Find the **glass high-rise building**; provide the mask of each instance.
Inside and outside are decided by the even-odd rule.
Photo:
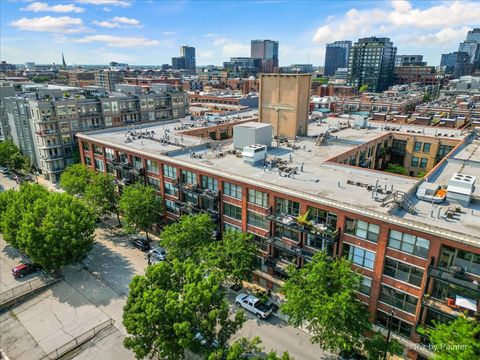
[[[352,45],[352,41],[335,41],[335,42],[327,44],[326,47],[325,61],[324,74],[326,76],[333,76],[338,68],[343,68],[347,67],[349,57],[350,49]]]
[[[393,73],[397,48],[395,48],[389,38],[368,37],[359,39],[351,48],[349,58],[348,69],[347,84],[358,88],[365,84],[368,85],[368,91],[380,92],[386,89],[393,84]]]
[[[441,63],[440,65],[445,67],[445,73],[453,74],[456,78],[466,75],[470,73],[471,66],[470,61],[470,55],[466,52],[453,52],[448,54],[442,54],[441,59]]]
[[[260,71],[264,73],[269,73],[273,72],[275,68],[278,68],[279,64],[278,57],[278,53],[279,45],[278,41],[266,40],[251,40],[251,58],[262,59]]]
[[[187,70],[194,71],[195,73],[196,67],[196,61],[195,48],[190,46],[181,46],[180,49],[180,56],[185,58],[185,69]]]

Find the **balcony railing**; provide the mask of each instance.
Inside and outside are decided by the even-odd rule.
[[[199,207],[199,205],[194,204],[187,202],[179,200],[178,200],[176,201],[175,202],[175,206],[184,214],[195,214],[204,213],[209,214],[212,219],[212,221],[217,222],[220,220],[220,216],[218,212],[218,211],[210,209],[204,209]]]
[[[209,189],[205,189],[201,188],[198,184],[194,184],[186,183],[176,181],[173,183],[174,187],[175,187],[182,191],[198,195],[209,199],[218,200],[219,198],[219,193],[220,192]]]
[[[326,224],[316,223],[311,221],[303,222],[299,221],[297,217],[287,214],[279,213],[275,213],[269,209],[266,214],[266,219],[281,225],[296,229],[301,232],[314,235],[318,237],[326,240],[330,242],[337,242],[339,235],[339,230],[331,230]]]
[[[460,286],[464,288],[475,292],[480,295],[480,282],[472,277],[465,274],[452,272],[445,269],[440,268],[432,266],[429,266],[428,271],[429,276],[452,284]]]

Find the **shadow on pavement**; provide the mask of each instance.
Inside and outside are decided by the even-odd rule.
[[[92,250],[83,261],[83,264],[88,272],[92,274],[116,292],[124,296],[128,296],[129,285],[133,277],[136,273],[134,268],[127,258],[113,251],[101,243],[96,242]]]

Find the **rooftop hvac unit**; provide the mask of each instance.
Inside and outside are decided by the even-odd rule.
[[[469,205],[474,188],[476,177],[474,176],[457,173],[454,173],[451,179],[449,180],[447,190],[447,199],[450,201],[455,201],[467,206]]]
[[[242,155],[244,162],[248,163],[253,166],[259,165],[263,163],[266,157],[267,151],[267,146],[260,144],[255,144],[253,145],[245,146],[242,151]]]

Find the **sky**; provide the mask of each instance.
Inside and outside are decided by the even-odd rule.
[[[106,64],[113,61],[144,65],[159,65],[171,62],[171,57],[179,55],[179,45],[190,45],[196,48],[197,65],[220,64],[233,56],[250,56],[250,40],[255,39],[279,40],[279,61],[281,66],[303,63],[324,65],[325,44],[338,40],[356,40],[361,37],[374,36],[389,37],[398,49],[396,54],[422,54],[429,65],[439,65],[441,53],[456,51],[459,44],[473,27],[480,27],[480,0],[451,1],[363,0],[352,1],[276,0],[211,1],[187,0],[166,1],[162,0],[0,0],[0,59],[12,63],[19,64],[31,61],[41,64],[50,63],[61,63],[61,54],[64,53],[67,64]]]

